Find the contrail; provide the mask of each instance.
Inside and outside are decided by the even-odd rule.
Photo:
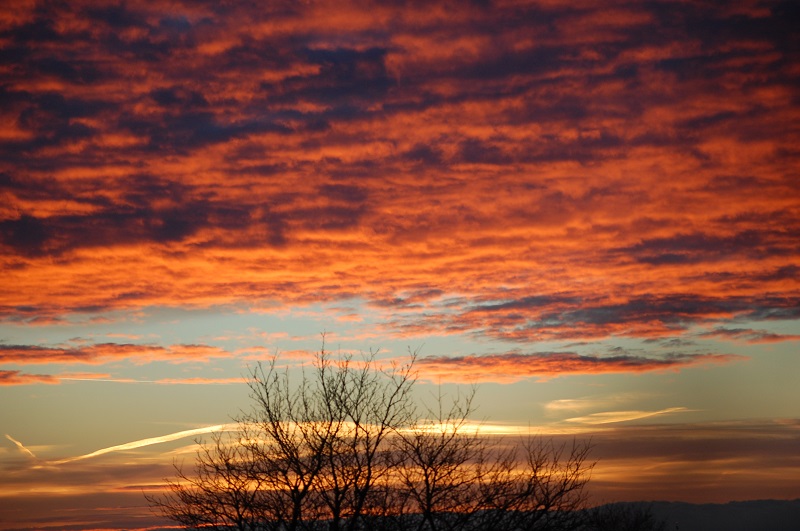
[[[656,411],[617,411],[596,413],[585,416],[566,419],[566,422],[571,422],[595,425],[623,422],[641,419],[671,413],[692,411],[684,407],[673,407]]]
[[[23,452],[27,454],[31,457],[35,459],[36,459],[36,457],[34,453],[28,449],[20,442],[14,439],[14,438],[7,434],[5,434],[5,437],[11,441]]]
[[[143,439],[123,444],[105,448],[80,456],[55,461],[51,461],[46,464],[51,465],[58,465],[80,460],[86,459],[113,452],[128,450],[171,441],[191,436],[203,434],[218,431],[230,431],[234,425],[230,424],[222,424],[177,432],[157,437]]]

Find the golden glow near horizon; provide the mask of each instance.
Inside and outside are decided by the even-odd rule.
[[[351,1],[214,5],[193,2],[75,1],[57,4],[35,0],[3,6],[0,35],[6,55],[0,74],[0,404],[0,484],[0,529],[44,525],[22,508],[30,493],[54,493],[50,522],[81,527],[101,512],[101,492],[114,492],[131,516],[97,525],[108,529],[155,527],[162,521],[143,521],[140,488],[158,489],[174,458],[192,458],[181,433],[225,424],[249,404],[245,382],[254,364],[271,359],[298,379],[322,341],[337,357],[377,349],[380,363],[404,363],[416,352],[415,397],[421,402],[479,385],[474,428],[489,436],[591,437],[598,442],[594,494],[607,500],[670,496],[685,501],[799,497],[800,474],[787,449],[798,439],[800,357],[800,200],[796,36],[792,7],[777,0],[725,4],[623,1],[607,6],[555,1],[402,4]],[[71,492],[81,511],[69,512],[55,503]],[[725,474],[741,479],[741,489],[723,485]],[[734,440],[729,456],[714,444]]]

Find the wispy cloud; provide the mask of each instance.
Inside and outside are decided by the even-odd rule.
[[[589,396],[578,398],[574,398],[551,400],[544,405],[545,409],[552,412],[572,411],[574,412],[607,407],[624,403],[634,402],[643,399],[641,395],[629,393],[620,394]]]
[[[51,375],[35,374],[30,374],[17,370],[0,370],[0,386],[38,384],[55,384],[59,383],[59,379]]]
[[[175,378],[144,379],[126,378],[114,378],[107,374],[101,374],[84,373],[80,374],[69,374],[54,376],[61,381],[86,381],[109,382],[129,384],[148,384],[171,385],[216,385],[241,384],[245,382],[244,377],[197,377]]]
[[[654,417],[663,415],[689,411],[686,407],[673,407],[655,411],[615,411],[601,412],[579,417],[568,418],[565,422],[593,425],[598,425],[631,421]]]
[[[740,356],[725,354],[675,354],[659,358],[629,355],[613,356],[590,356],[567,352],[535,353],[528,354],[512,352],[504,354],[486,355],[425,357],[417,360],[421,378],[435,381],[458,382],[512,382],[530,378],[546,379],[571,374],[595,374],[628,372],[639,373],[680,369],[703,364],[729,363],[744,358]]]
[[[110,382],[126,384],[184,385],[218,385],[241,384],[245,381],[244,377],[195,377],[173,378],[143,379],[116,377],[106,373],[78,373],[74,372],[53,374],[29,374],[19,371],[12,371],[0,370],[0,386],[46,384],[58,384],[62,382]]]
[[[67,363],[99,364],[118,359],[129,359],[135,362],[167,361],[175,363],[191,361],[203,361],[213,358],[229,357],[233,355],[221,348],[205,345],[175,345],[164,347],[156,345],[124,343],[101,343],[72,347],[24,345],[16,345],[0,344],[0,363],[36,364]]]
[[[727,328],[719,327],[707,332],[701,333],[699,337],[710,338],[716,338],[730,341],[743,342],[751,344],[768,343],[774,343],[792,341],[800,341],[800,335],[796,334],[783,334],[762,330],[739,328]]]
[[[161,436],[143,439],[100,449],[90,453],[79,456],[58,460],[44,462],[37,466],[44,466],[59,465],[91,458],[110,453],[135,449],[152,445],[178,440],[183,438],[196,436],[214,432],[231,430],[236,428],[236,424],[222,424],[187,430],[185,430]]]
[[[36,459],[35,454],[27,448],[20,442],[9,435],[5,433],[5,437],[16,445],[16,446],[21,452],[34,459]]]

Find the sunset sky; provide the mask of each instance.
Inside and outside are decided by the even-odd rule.
[[[101,529],[158,526],[141,493],[161,486],[175,458],[191,464],[195,436],[224,427],[248,402],[244,376],[255,363],[277,354],[280,364],[301,367],[322,344],[339,353],[378,352],[388,362],[418,351],[418,397],[479,383],[477,418],[499,433],[592,438],[598,463],[589,486],[594,500],[676,500],[700,502],[800,497],[800,39],[797,2],[603,1],[118,1],[3,1],[0,18],[0,529],[39,527]]]

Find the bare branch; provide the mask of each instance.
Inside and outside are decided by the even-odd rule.
[[[168,494],[146,497],[153,510],[190,529],[357,531],[367,529],[399,531],[409,529],[437,531],[516,529],[576,529],[580,525],[585,501],[584,489],[593,465],[587,460],[591,444],[573,441],[571,447],[532,437],[513,445],[483,436],[470,419],[475,412],[476,389],[447,398],[440,390],[432,405],[420,409],[412,399],[416,352],[410,352],[408,364],[381,367],[375,350],[357,360],[349,355],[333,357],[323,344],[310,370],[303,370],[295,380],[274,358],[251,369],[249,382],[252,410],[240,415],[235,433],[214,433],[209,442],[199,441],[192,474],[175,464],[175,479],[167,480]]]

